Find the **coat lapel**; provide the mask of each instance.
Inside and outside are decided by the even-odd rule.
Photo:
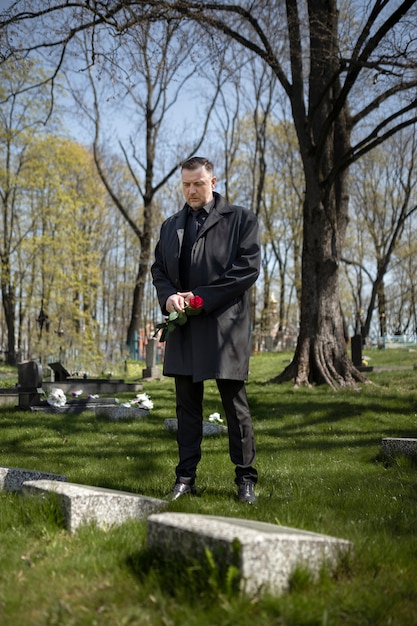
[[[209,229],[215,225],[219,221],[223,218],[224,214],[232,212],[232,210],[230,206],[219,194],[215,193],[216,203],[212,210],[210,211],[208,216],[200,230],[197,236],[197,239]]]
[[[185,227],[187,216],[188,209],[187,205],[184,205],[183,209],[177,213],[176,218],[176,229],[179,245],[179,252],[180,254],[183,242]]]

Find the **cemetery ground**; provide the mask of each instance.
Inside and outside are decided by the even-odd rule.
[[[375,370],[366,375],[372,383],[356,391],[333,391],[325,386],[306,389],[267,382],[283,368],[291,354],[266,353],[252,356],[248,392],[257,437],[259,481],[257,503],[251,507],[237,502],[225,435],[203,439],[203,456],[198,472],[198,496],[172,502],[167,510],[246,518],[325,534],[352,541],[354,548],[333,573],[323,570],[318,580],[312,580],[306,569],[295,570],[288,591],[280,596],[246,597],[237,591],[231,570],[221,574],[213,565],[208,554],[206,562],[155,559],[145,548],[146,521],[130,521],[106,531],[89,524],[70,534],[65,528],[54,499],[30,498],[17,493],[0,492],[0,623],[4,626],[100,625],[167,626],[337,626],[417,626],[417,460],[411,457],[383,458],[380,445],[384,437],[417,437],[417,352],[399,349],[364,350]],[[172,379],[143,381],[143,391],[149,395],[155,407],[144,420],[129,419],[115,422],[86,413],[76,415],[23,411],[13,407],[0,407],[0,465],[63,474],[71,482],[123,490],[162,499],[172,486],[177,456],[175,433],[164,430],[164,419],[174,417],[175,403]],[[214,412],[223,413],[214,382],[206,384],[205,419]],[[377,366],[391,367],[382,372]]]

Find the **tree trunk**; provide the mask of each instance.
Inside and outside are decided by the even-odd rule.
[[[337,79],[339,63],[338,52],[335,43],[337,39],[337,4],[334,0],[324,3],[320,0],[309,0],[310,40],[309,111],[305,111],[300,61],[299,32],[296,27],[290,33],[293,49],[294,90],[291,96],[292,109],[304,167],[306,190],[303,211],[302,283],[300,313],[300,332],[293,361],[276,380],[281,381],[293,380],[296,385],[316,383],[337,387],[354,386],[358,381],[365,382],[365,378],[355,367],[347,355],[343,318],[339,295],[339,268],[347,224],[348,206],[348,176],[346,168],[338,167],[350,149],[350,121],[346,103],[336,114],[331,108],[340,92],[340,84]],[[287,5],[290,25],[300,24],[295,8],[288,0]]]
[[[9,273],[9,266],[5,267],[4,259],[3,258],[2,267],[3,276],[1,285],[2,295],[2,301],[7,330],[7,336],[8,340],[7,347],[7,364],[12,366],[16,365],[15,327],[16,323],[15,314],[15,306],[16,300],[14,290],[8,282],[4,280],[5,271],[7,276]]]
[[[337,251],[341,246],[337,244],[338,234],[331,225],[328,215],[329,211],[323,206],[314,206],[306,198],[304,210],[304,239],[303,250],[301,307],[300,314],[300,332],[293,361],[276,380],[280,382],[291,380],[297,385],[316,383],[321,384],[325,383],[333,387],[353,386],[358,382],[365,382],[365,378],[353,365],[348,357],[342,312],[340,307],[338,270],[340,255]]]
[[[150,261],[151,251],[152,231],[154,222],[152,208],[152,200],[145,201],[143,220],[143,228],[140,235],[140,251],[138,271],[134,288],[130,322],[128,327],[127,336],[127,344],[132,354],[135,355],[136,351],[134,344],[138,336],[139,331],[143,326],[143,307],[145,287]]]

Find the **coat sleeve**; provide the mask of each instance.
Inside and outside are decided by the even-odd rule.
[[[169,296],[177,292],[178,288],[170,277],[168,268],[166,264],[166,260],[169,256],[164,249],[168,246],[166,239],[167,227],[167,223],[164,223],[161,228],[160,237],[155,249],[155,260],[151,267],[151,272],[153,279],[153,283],[156,289],[158,300],[161,310],[164,315],[168,314],[165,308],[165,304]]]
[[[261,254],[260,245],[258,220],[254,213],[246,209],[242,209],[237,250],[236,255],[222,275],[208,285],[195,288],[193,292],[203,298],[205,311],[209,313],[229,303],[242,295],[255,283],[259,275]]]

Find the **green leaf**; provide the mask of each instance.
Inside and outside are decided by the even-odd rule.
[[[177,322],[180,326],[185,324],[187,320],[187,317],[185,313],[179,313]]]

